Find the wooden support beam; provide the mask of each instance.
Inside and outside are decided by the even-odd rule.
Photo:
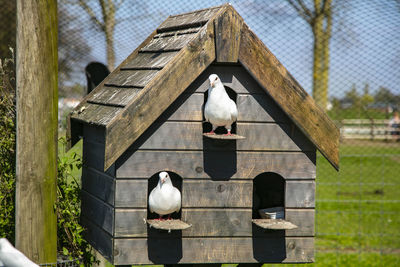
[[[232,6],[229,6],[226,12],[222,13],[219,17],[214,20],[215,35],[216,57],[216,62],[230,63],[234,63],[238,62],[239,49],[241,36],[241,30],[243,23],[243,19],[239,15],[233,8]]]
[[[17,133],[16,184],[16,247],[32,260],[38,263],[54,263],[57,259],[57,222],[54,207],[56,198],[57,156],[57,105],[58,97],[57,86],[58,82],[57,67],[57,0],[17,0],[17,48],[16,60],[17,94]]]

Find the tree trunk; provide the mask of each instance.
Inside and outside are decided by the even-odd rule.
[[[115,20],[115,4],[112,0],[108,0],[108,4],[107,6],[108,8],[103,9],[103,16],[105,29],[104,29],[106,41],[107,59],[107,64],[110,71],[112,72],[114,68],[115,64],[114,38]]]
[[[323,38],[323,60],[322,64],[323,68],[322,73],[322,88],[323,88],[321,97],[322,99],[321,104],[324,110],[327,108],[328,98],[329,78],[330,56],[330,43],[332,27],[332,21],[331,0],[327,0],[325,5],[324,16],[326,22],[325,25],[324,33]]]
[[[325,110],[325,107],[323,99],[324,91],[322,79],[323,75],[323,42],[324,35],[323,30],[323,16],[320,12],[321,0],[314,0],[314,9],[316,14],[312,26],[311,24],[314,37],[313,56],[313,97],[317,104]]]
[[[328,101],[329,66],[330,62],[330,51],[329,45],[331,34],[332,23],[331,8],[331,0],[326,0],[324,7],[322,5],[320,0],[314,0],[315,17],[312,26],[311,24],[314,37],[313,56],[313,97],[316,102],[322,109],[326,110]]]
[[[16,247],[32,260],[38,263],[55,263],[57,258],[57,220],[54,206],[56,199],[57,156],[57,102],[58,98],[57,87],[58,80],[57,75],[57,0],[17,0],[17,47],[16,51],[17,111],[16,182]]]

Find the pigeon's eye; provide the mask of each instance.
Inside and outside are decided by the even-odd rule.
[[[217,78],[216,76],[215,81],[218,80],[218,76]]]

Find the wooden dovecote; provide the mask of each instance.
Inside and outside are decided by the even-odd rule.
[[[338,148],[339,130],[250,29],[230,4],[169,17],[117,68],[75,108],[68,118],[68,139],[71,146],[83,136],[82,222],[87,228],[87,240],[114,264],[191,263],[300,262],[313,262],[313,248],[316,164],[316,149],[320,151],[337,170],[339,165]],[[238,106],[239,113],[234,132],[247,138],[241,140],[212,140],[204,137],[203,109],[208,87],[208,75],[217,73]],[[159,171],[168,171],[174,183],[178,183],[182,194],[182,208],[177,217],[190,224],[190,228],[169,233],[150,228],[143,222],[151,217],[147,208],[147,198]],[[280,206],[284,207],[285,220],[298,227],[290,230],[265,230],[251,222],[258,217],[256,209]]]

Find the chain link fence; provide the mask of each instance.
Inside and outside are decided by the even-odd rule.
[[[316,266],[396,266],[400,265],[400,147],[398,128],[395,115],[400,106],[400,2],[395,0],[355,0],[351,1],[327,0],[331,4],[329,19],[323,20],[325,30],[331,24],[330,34],[326,35],[329,59],[327,80],[328,96],[324,105],[329,115],[341,129],[340,162],[340,171],[336,172],[322,156],[317,157],[316,239]],[[173,1],[151,0],[145,1],[125,0],[113,0],[115,7],[115,26],[111,36],[115,59],[109,58],[104,25],[109,18],[102,10],[99,0],[82,1],[76,0],[58,0],[59,16],[60,117],[61,127],[65,122],[65,115],[79,100],[86,90],[85,66],[92,61],[102,62],[111,69],[120,63],[164,20],[171,15],[224,4],[222,0],[179,0]],[[245,0],[230,2],[250,27],[305,89],[312,96],[315,50],[315,34],[312,27],[317,15],[313,3],[318,1],[282,0]],[[15,40],[2,38],[1,44],[15,45]],[[1,21],[6,20],[7,13],[3,11]],[[0,33],[10,28],[0,26]]]

